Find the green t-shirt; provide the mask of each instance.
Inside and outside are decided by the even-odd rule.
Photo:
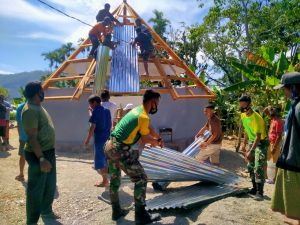
[[[247,134],[250,141],[253,142],[254,142],[255,139],[257,134],[260,133],[261,135],[261,140],[264,140],[266,137],[266,133],[265,124],[263,119],[258,113],[254,111],[250,116],[247,116],[246,113],[242,113],[241,115],[241,119],[243,124],[243,126]]]
[[[33,128],[37,128],[38,131],[37,136],[38,143],[39,143],[42,151],[46,151],[54,148],[55,144],[55,130],[50,116],[46,110],[41,106],[35,105],[28,103],[26,103],[23,109],[22,114],[22,119],[23,127],[26,133],[27,133],[28,130]],[[32,145],[29,140],[26,144],[25,150],[30,152],[34,151],[32,149]]]
[[[148,135],[150,132],[150,119],[148,115],[143,106],[144,105],[140,105],[132,110],[124,116],[121,120],[116,126],[114,130],[111,135],[117,139],[119,141],[125,144],[130,145],[134,144],[140,139],[141,135]]]

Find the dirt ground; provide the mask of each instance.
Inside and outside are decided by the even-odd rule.
[[[99,194],[108,191],[103,188],[94,187],[94,184],[97,180],[98,176],[92,168],[91,154],[83,151],[79,153],[66,153],[57,152],[57,161],[58,191],[54,205],[54,210],[61,218],[57,224],[71,225],[87,225],[134,224],[134,211],[131,211],[125,218],[115,222],[111,221],[111,210],[110,205],[98,199]],[[265,198],[264,202],[258,202],[246,195],[239,197],[229,197],[218,201],[208,205],[190,210],[171,210],[161,211],[162,216],[162,220],[155,224],[172,224],[185,225],[189,224],[200,225],[252,225],[256,224],[267,225],[276,225],[283,224],[281,215],[270,210],[270,201],[273,190],[273,185],[266,185]],[[18,172],[18,138],[16,129],[11,129],[11,138],[10,142],[12,149],[7,152],[0,152],[0,225],[14,225],[25,224],[25,191],[26,183],[19,182],[14,179]],[[221,166],[239,173],[245,169],[245,164],[239,154],[235,153],[231,143],[225,142],[221,155]],[[122,186],[121,200],[123,205],[128,206],[132,204],[133,185]],[[149,183],[147,193],[147,198],[150,199],[160,194],[154,192]],[[179,183],[172,183],[170,187],[177,187],[187,184]],[[250,181],[243,185],[250,185]],[[40,219],[39,224],[44,224]]]

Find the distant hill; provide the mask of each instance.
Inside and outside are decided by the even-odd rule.
[[[9,90],[10,94],[10,98],[20,97],[19,96],[19,92],[20,87],[25,87],[26,84],[31,81],[39,81],[42,76],[49,74],[49,71],[44,71],[36,70],[38,71],[25,72],[13,74],[4,75],[0,74],[0,85]]]

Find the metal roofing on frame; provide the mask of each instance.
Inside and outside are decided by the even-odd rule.
[[[120,92],[124,93],[131,92],[140,92],[140,80],[138,72],[138,56],[136,48],[133,46],[131,44],[136,36],[134,26],[130,25],[125,25],[123,26],[114,26],[114,35],[113,40],[120,42],[115,50],[113,50],[111,64],[110,78],[109,85],[109,90],[116,93]]]

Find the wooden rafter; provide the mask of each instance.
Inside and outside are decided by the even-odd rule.
[[[170,93],[173,99],[200,98],[206,98],[211,99],[215,97],[214,94],[177,55],[157,33],[144,21],[128,3],[124,0],[112,13],[115,18],[119,19],[119,21],[126,25],[133,24],[132,21],[138,17],[151,33],[154,40],[155,40],[154,45],[158,52],[162,51],[167,53],[169,57],[155,57],[149,59],[149,63],[153,63],[157,70],[158,74],[153,76],[140,76],[140,80],[159,81],[163,84],[163,88],[152,88],[161,93]],[[55,72],[44,82],[43,87],[44,89],[51,88],[52,84],[59,81],[78,80],[73,96],[56,96],[46,97],[46,99],[56,100],[65,99],[79,99],[83,92],[92,92],[92,88],[86,86],[93,78],[96,65],[96,61],[89,58],[76,58],[84,49],[92,45],[89,39],[87,37],[81,44]],[[88,67],[83,77],[77,74],[64,77],[60,75],[70,66],[77,63],[87,63]],[[187,94],[179,94],[176,88],[172,85],[171,80],[179,80],[182,82]],[[197,94],[188,86],[188,82],[194,83],[195,87],[202,89],[206,92],[203,95]],[[166,65],[168,65],[171,70],[170,75],[165,71]],[[181,73],[175,67],[180,68],[185,76],[183,77]],[[131,93],[110,93],[117,95],[122,94],[126,95]],[[141,89],[140,94],[144,93],[145,89]],[[138,62],[142,62],[141,57]]]

